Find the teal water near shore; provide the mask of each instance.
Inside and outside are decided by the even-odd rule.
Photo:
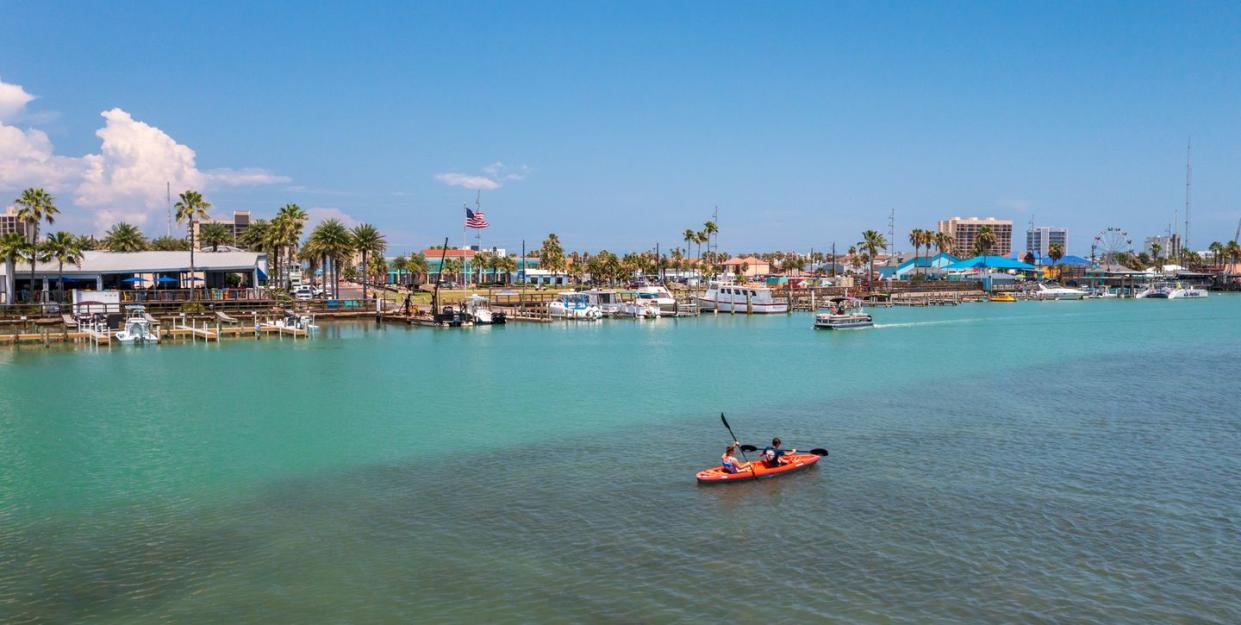
[[[0,623],[514,623],[747,621],[857,623],[1241,623],[1241,424],[1237,369],[1241,348],[1241,297],[1214,296],[1206,301],[1031,302],[874,311],[879,327],[861,331],[813,331],[808,314],[494,327],[455,331],[358,324],[329,324],[315,341],[265,340],[140,348],[0,350]],[[746,443],[778,434],[795,446],[826,446],[833,453],[811,472],[762,483],[698,488],[692,473],[716,461],[728,437],[717,420],[723,410]]]

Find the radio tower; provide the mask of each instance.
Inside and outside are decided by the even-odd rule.
[[[1186,186],[1185,184],[1184,234],[1181,243],[1182,257],[1190,249],[1189,245],[1190,231],[1190,206],[1192,171],[1191,159],[1192,141],[1192,136],[1187,141]]]
[[[896,237],[895,239],[895,210],[891,208],[888,221],[888,252],[890,256],[894,254]]]

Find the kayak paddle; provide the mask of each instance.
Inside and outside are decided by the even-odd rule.
[[[721,412],[721,419],[724,425],[732,437],[735,442],[739,440],[733,432],[728,422],[727,421],[723,412]],[[749,451],[755,451],[754,446],[744,445],[740,447],[743,457],[748,464],[748,458],[744,453],[748,450],[745,448],[749,447]]]
[[[801,450],[801,451],[823,457],[829,455],[828,450],[821,448],[815,448],[808,450]],[[746,451],[758,451],[758,449],[755,445],[744,444],[740,448],[743,453]]]

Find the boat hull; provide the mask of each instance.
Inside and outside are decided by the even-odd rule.
[[[782,314],[788,312],[788,305],[782,302],[762,303],[752,303],[748,305],[744,302],[734,302],[710,299],[700,297],[696,299],[701,310],[715,310],[719,312],[729,312],[763,314]]]

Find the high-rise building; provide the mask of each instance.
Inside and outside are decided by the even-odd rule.
[[[1013,222],[1009,220],[1001,220],[990,217],[983,219],[975,217],[968,218],[954,217],[947,220],[938,221],[938,231],[953,237],[954,241],[953,253],[958,256],[968,256],[972,254],[978,232],[984,227],[990,227],[997,243],[989,251],[989,255],[1008,256],[1012,251],[1012,242]]]
[[[1026,250],[1031,252],[1038,258],[1048,257],[1051,245],[1059,244],[1066,255],[1067,253],[1067,228],[1057,227],[1033,227],[1027,231]]]
[[[1157,243],[1160,247],[1159,254],[1161,258],[1170,258],[1180,256],[1181,240],[1179,234],[1172,234],[1170,235],[1160,235],[1147,237],[1144,244],[1144,250],[1153,255],[1153,245]]]
[[[209,223],[221,224],[229,228],[232,238],[230,245],[236,243],[249,226],[251,215],[249,211],[235,211],[231,220],[227,219],[209,219],[195,222],[194,227],[194,240],[195,249],[202,250],[200,231],[200,226]]]
[[[29,225],[23,223],[18,219],[16,207],[10,207],[0,214],[0,236],[11,233],[16,232],[24,234],[29,241],[34,231]]]

